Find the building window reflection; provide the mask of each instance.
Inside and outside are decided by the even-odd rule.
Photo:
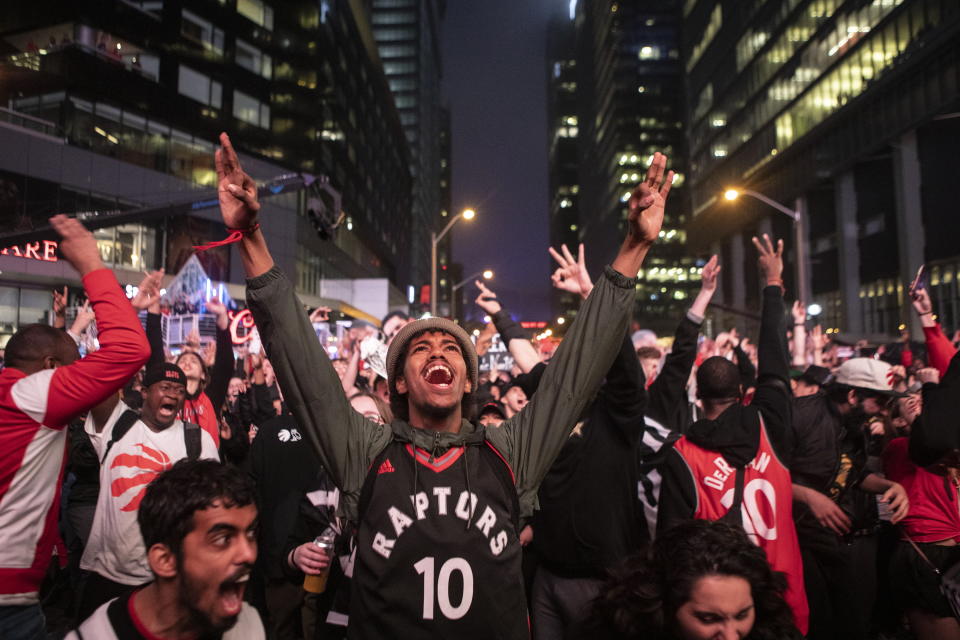
[[[140,270],[151,268],[155,261],[156,230],[136,223],[97,230],[94,232],[101,258],[107,267]]]

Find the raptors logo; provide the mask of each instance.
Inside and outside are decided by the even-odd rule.
[[[131,499],[122,507],[120,511],[137,511],[150,482],[162,472],[172,467],[169,456],[162,452],[138,443],[135,447],[140,449],[141,453],[133,455],[124,453],[116,456],[111,465],[111,469],[129,468],[136,472],[132,475],[116,478],[111,484],[111,492],[113,497],[117,498],[132,490],[137,489]]]

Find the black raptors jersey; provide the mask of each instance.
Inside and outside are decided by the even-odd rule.
[[[516,529],[517,496],[508,464],[485,439],[483,428],[470,435],[465,446],[451,448],[436,457],[397,436],[373,462],[360,498],[360,521],[352,597],[349,635],[350,639],[493,638],[515,639],[530,638],[520,562],[521,550]]]

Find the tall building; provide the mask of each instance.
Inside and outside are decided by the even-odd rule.
[[[583,0],[575,4],[572,55],[558,57],[555,46],[570,39],[561,33],[550,36],[552,75],[560,74],[551,83],[552,105],[551,176],[558,177],[550,197],[556,209],[569,202],[577,211],[577,223],[568,223],[567,214],[554,215],[555,238],[562,238],[574,225],[579,240],[585,244],[589,269],[595,273],[616,254],[623,236],[630,192],[643,178],[655,150],[669,155],[671,168],[679,173],[670,196],[660,240],[645,261],[637,291],[636,318],[646,327],[671,335],[699,279],[699,265],[687,252],[685,224],[690,213],[686,184],[686,148],[682,118],[682,68],[680,64],[680,1],[652,3],[635,0]],[[566,184],[572,174],[562,136],[577,139],[577,184]],[[576,113],[565,112],[572,106],[565,92],[575,89]]]
[[[574,22],[564,12],[552,17],[548,27],[547,40],[547,94],[549,221],[550,246],[558,249],[565,244],[575,255],[579,242],[579,179],[577,77]],[[552,293],[553,310],[556,317],[573,315],[581,302],[576,295],[553,288]]]
[[[692,240],[698,248],[710,248],[723,254],[722,299],[732,309],[757,309],[759,290],[750,236],[769,231],[787,240],[789,263],[785,277],[789,297],[805,289],[822,310],[816,320],[832,330],[880,336],[895,334],[900,324],[912,321],[904,289],[921,263],[927,263],[931,295],[945,325],[956,328],[960,322],[960,295],[957,286],[960,251],[953,245],[959,227],[952,198],[960,173],[955,157],[960,138],[958,74],[960,70],[960,6],[954,0],[771,0],[766,2],[730,0],[690,0],[684,3],[686,32],[683,57],[687,75],[689,138],[694,216],[689,225]],[[721,195],[730,187],[755,192],[799,213],[800,225],[748,193],[731,203]]]
[[[410,169],[413,179],[413,223],[409,229],[409,251],[411,283],[418,287],[430,283],[431,228],[435,230],[449,218],[449,208],[442,205],[442,177],[444,159],[441,148],[445,122],[449,115],[443,113],[441,102],[441,80],[440,29],[446,5],[445,0],[372,0],[372,23],[379,52],[410,148]],[[449,263],[448,242],[444,254]]]
[[[246,167],[258,181],[300,171],[328,178],[329,189],[309,189],[264,199],[265,229],[278,263],[292,276],[307,303],[332,302],[357,311],[358,292],[349,283],[364,279],[389,283],[371,314],[404,304],[411,201],[408,144],[378,57],[364,4],[342,0],[273,3],[263,0],[228,0],[208,3],[111,1],[91,4],[39,1],[10,3],[0,17],[0,102],[0,130],[6,151],[0,165],[3,200],[0,211],[4,232],[41,223],[52,213],[153,207],[210,192],[217,182],[212,158],[219,131],[229,131]],[[174,274],[193,253],[189,246],[225,236],[216,207],[173,218],[152,219],[97,231],[102,255],[126,283],[138,283],[142,269],[163,267]],[[26,318],[6,301],[32,299],[34,286],[44,287],[65,275],[61,268],[3,255],[0,313],[19,319],[0,328],[0,336]],[[242,269],[225,248],[201,254],[201,261],[211,279],[233,284],[233,294],[242,296]]]

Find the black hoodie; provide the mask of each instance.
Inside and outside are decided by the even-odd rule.
[[[760,424],[759,417],[762,416],[774,451],[784,464],[789,465],[787,457],[791,449],[791,394],[788,381],[789,371],[784,321],[785,313],[781,287],[769,286],[764,289],[758,352],[759,362],[757,388],[750,406],[732,405],[714,420],[699,420],[689,427],[685,437],[702,448],[718,452],[734,468],[743,467],[755,457],[759,444]],[[662,468],[662,482],[657,529],[661,532],[680,521],[691,519],[695,513],[697,501],[696,489],[685,462],[676,449],[671,449]]]

